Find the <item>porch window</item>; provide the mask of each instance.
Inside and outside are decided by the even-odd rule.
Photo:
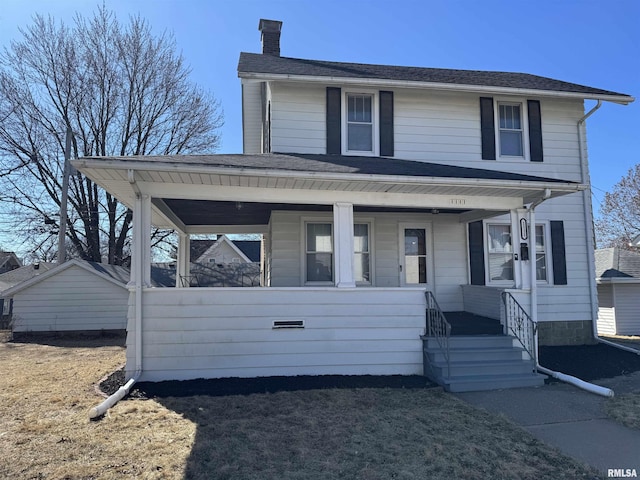
[[[502,224],[487,224],[488,248],[488,265],[489,273],[488,277],[490,282],[502,282],[514,280],[513,267],[513,253],[511,231],[510,225]],[[544,224],[537,224],[535,228],[535,247],[536,277],[538,282],[544,282],[548,281],[546,228]]]
[[[547,260],[546,249],[545,230],[544,225],[536,225],[535,229],[536,235],[535,244],[536,266],[536,277],[538,281],[547,281]]]
[[[370,266],[370,253],[369,230],[369,224],[354,224],[354,255],[355,281],[361,283],[371,283]]]
[[[333,248],[332,227],[332,223],[307,223],[306,228],[306,282],[333,282]]]
[[[513,255],[511,233],[510,225],[487,224],[488,244],[488,257],[489,279],[491,282],[510,281],[514,281],[513,264]]]

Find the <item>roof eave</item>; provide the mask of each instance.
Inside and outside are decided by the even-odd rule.
[[[401,80],[323,76],[294,75],[290,74],[276,74],[252,72],[238,72],[239,78],[249,80],[272,81],[309,82],[328,84],[339,84],[362,85],[410,88],[415,88],[476,93],[487,93],[526,96],[536,96],[564,98],[599,100],[625,105],[635,102],[635,97],[624,95],[614,95],[547,90],[492,86],[428,82]]]
[[[640,278],[634,277],[606,277],[604,278],[600,277],[596,279],[598,284],[633,284],[640,283]]]
[[[367,174],[355,173],[334,173],[305,171],[238,168],[163,162],[150,162],[126,160],[105,160],[77,159],[70,161],[74,167],[80,169],[87,168],[140,170],[153,171],[179,171],[184,173],[271,177],[298,178],[311,178],[319,180],[336,181],[354,181],[387,182],[397,184],[423,184],[443,186],[498,187],[504,187],[506,183],[515,188],[527,187],[533,190],[548,188],[555,191],[572,192],[586,190],[588,185],[570,182],[554,182],[468,178],[450,177],[414,176]]]

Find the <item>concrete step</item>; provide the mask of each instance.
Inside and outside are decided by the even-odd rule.
[[[490,375],[504,375],[527,374],[533,373],[533,361],[526,361],[510,360],[508,361],[487,361],[465,362],[452,361],[448,370],[446,362],[432,362],[431,366],[436,377],[442,378],[446,380],[452,380],[463,377]]]
[[[545,375],[530,373],[528,374],[498,375],[487,375],[475,376],[457,377],[454,379],[446,380],[443,386],[447,391],[454,392],[480,391],[510,388],[517,388],[539,386],[544,384]]]
[[[461,348],[496,348],[500,347],[509,348],[520,345],[514,337],[503,335],[482,335],[478,336],[453,336],[449,337],[449,350]],[[439,347],[436,337],[423,337],[424,344],[429,349],[436,349]]]
[[[439,347],[435,338],[423,337],[425,372],[432,380],[444,386],[446,390],[454,392],[487,390],[536,386],[543,385],[545,377],[533,372],[534,364],[515,337],[502,335],[482,335],[478,336],[461,336],[449,338],[450,367],[448,370],[444,352]]]
[[[503,360],[520,361],[524,361],[524,349],[515,347],[509,348],[504,348],[496,347],[494,348],[462,348],[450,349],[450,361],[468,362],[497,361]],[[442,362],[447,360],[443,351],[427,349],[426,352],[429,358],[433,362]]]

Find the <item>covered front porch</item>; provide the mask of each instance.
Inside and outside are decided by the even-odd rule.
[[[430,295],[440,303],[441,311],[463,311],[502,321],[501,292],[507,288],[495,288],[477,281],[472,227],[482,220],[502,216],[513,232],[527,231],[519,246],[510,245],[511,290],[533,314],[531,280],[534,261],[529,260],[527,238],[535,238],[533,209],[525,207],[548,198],[581,190],[581,185],[534,177],[386,159],[321,156],[266,155],[240,156],[219,155],[196,157],[88,158],[74,161],[75,166],[133,209],[134,231],[127,351],[127,373],[141,372],[142,380],[288,375],[355,374],[420,374],[424,373],[422,334],[432,335],[427,319]],[[260,233],[263,237],[263,272],[260,288],[188,288],[180,279],[189,277],[189,236],[208,233],[225,234]],[[151,288],[150,225],[176,230],[179,236],[176,289]],[[483,269],[483,278],[492,273]]]

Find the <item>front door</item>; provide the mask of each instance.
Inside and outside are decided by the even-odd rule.
[[[401,224],[399,241],[400,249],[400,263],[399,267],[400,275],[400,282],[401,286],[419,286],[423,285],[430,290],[433,288],[433,264],[431,238],[431,227],[427,224]]]

